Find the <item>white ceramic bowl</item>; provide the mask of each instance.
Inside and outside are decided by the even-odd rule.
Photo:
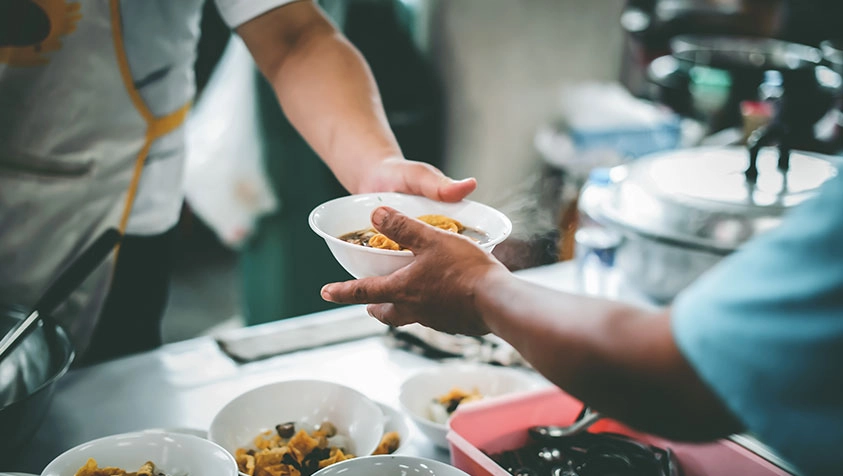
[[[233,454],[237,448],[252,447],[252,440],[263,431],[272,430],[279,424],[294,422],[297,430],[302,429],[313,432],[322,422],[329,421],[335,425],[338,434],[349,439],[348,451],[355,455],[370,455],[381,441],[384,429],[384,415],[377,403],[356,390],[335,383],[318,380],[288,380],[265,385],[243,393],[224,406],[214,417],[209,430],[209,439]]]
[[[387,275],[408,264],[415,258],[410,250],[399,251],[376,249],[346,242],[338,237],[351,232],[371,228],[371,212],[379,206],[390,206],[409,216],[414,217],[427,214],[441,214],[457,220],[467,227],[484,232],[488,235],[488,240],[478,245],[488,252],[510,235],[512,228],[511,222],[504,214],[493,208],[476,202],[465,200],[455,203],[444,203],[413,195],[394,193],[372,193],[346,196],[321,204],[310,213],[309,220],[310,227],[319,235],[324,238],[329,248],[339,263],[353,276],[357,278]]]
[[[393,454],[403,454],[409,446],[411,434],[409,422],[405,414],[390,406],[382,403],[378,403],[385,417],[384,424],[384,434],[390,432],[397,432],[400,438],[399,446]]]
[[[40,476],[72,476],[83,466],[89,458],[94,458],[100,467],[115,466],[130,471],[136,471],[147,461],[153,462],[157,469],[169,475],[238,476],[238,469],[233,456],[213,442],[191,435],[156,431],[127,433],[109,436],[91,441],[77,446],[56,457],[42,472]]]
[[[371,456],[347,460],[327,467],[317,472],[313,476],[394,476],[398,475],[409,476],[468,476],[468,474],[454,467],[441,462],[421,457],[400,455],[382,455],[380,456]]]
[[[421,371],[407,378],[401,386],[399,397],[402,409],[409,415],[420,431],[436,445],[443,448],[449,448],[446,436],[448,429],[447,424],[438,423],[431,419],[430,408],[434,399],[456,388],[471,392],[475,389],[486,399],[508,394],[533,390],[548,385],[547,381],[526,371],[480,364],[445,364],[434,368]],[[462,405],[470,405],[470,402]]]

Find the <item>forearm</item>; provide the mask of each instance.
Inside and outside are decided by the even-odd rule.
[[[316,152],[331,168],[345,188],[354,193],[360,191],[363,170],[381,160],[402,155],[400,149],[389,127],[374,78],[360,53],[344,38],[332,28],[319,27],[310,29],[298,39],[282,62],[263,72],[274,88],[285,114]]]
[[[673,341],[668,310],[654,312],[614,302],[547,290],[503,273],[497,273],[483,281],[475,296],[478,308],[491,331],[508,341],[540,372],[557,385],[602,412],[640,429],[678,439],[703,440],[724,436],[740,429],[736,421],[698,377],[680,353]]]

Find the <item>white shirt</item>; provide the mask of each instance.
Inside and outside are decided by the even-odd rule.
[[[46,2],[22,0],[6,11],[20,18],[4,19],[4,28],[0,29],[0,302],[31,304],[61,270],[106,228],[121,227],[129,234],[148,235],[162,233],[176,224],[183,199],[182,172],[185,153],[185,133],[182,124],[195,92],[194,67],[203,0],[89,0]],[[90,334],[107,288],[112,265],[107,262],[73,294],[55,317],[68,329],[77,348],[83,348]],[[232,28],[291,0],[215,0],[224,19]]]
[[[114,150],[109,151],[112,157],[92,157],[89,153],[110,134],[130,134],[132,117],[138,113],[131,108],[106,114],[87,114],[91,101],[112,101],[116,95],[126,95],[124,84],[113,84],[114,77],[104,77],[99,81],[97,64],[86,65],[79,57],[104,52],[103,63],[114,56],[113,45],[103,42],[101,36],[88,34],[112,19],[102,0],[80,0],[76,9],[71,2],[62,9],[42,9],[52,30],[35,45],[5,46],[0,33],[0,127],[0,150],[0,166],[14,167],[41,175],[53,176],[97,167],[97,160],[112,160]],[[190,102],[195,94],[194,68],[203,0],[121,0],[119,5],[124,51],[134,85],[148,110],[156,116],[165,116]],[[183,198],[182,179],[185,139],[183,128],[179,127],[151,143],[134,197],[126,233],[148,235],[164,232],[177,222]],[[214,0],[222,17],[232,29],[270,10],[295,0]],[[138,140],[121,142],[117,148],[135,156],[143,144],[143,130],[137,130]]]

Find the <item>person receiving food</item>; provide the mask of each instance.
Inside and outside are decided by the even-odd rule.
[[[369,303],[368,312],[383,323],[398,326],[416,322],[445,332],[478,335],[492,332],[510,342],[542,375],[595,409],[639,429],[675,439],[705,441],[745,430],[754,434],[807,475],[839,474],[843,461],[843,338],[843,177],[840,171],[824,185],[817,196],[793,209],[780,226],[761,235],[725,259],[679,295],[672,306],[656,310],[642,309],[618,302],[558,292],[520,279],[466,238],[439,230],[385,207],[375,209],[371,223],[380,232],[415,254],[414,262],[387,276],[327,284],[321,291],[323,299],[338,303]]]
[[[62,269],[106,228],[114,227],[126,234],[116,260],[104,265],[71,297],[56,317],[69,330],[78,353],[87,348],[87,361],[96,361],[160,345],[160,320],[166,300],[169,240],[179,215],[183,197],[181,187],[185,140],[183,125],[195,91],[193,72],[203,0],[105,1],[60,1],[21,0],[3,7],[0,25],[0,302],[29,305]],[[363,58],[334,27],[311,0],[215,0],[222,17],[244,40],[262,73],[272,85],[287,116],[350,192],[399,191],[445,201],[461,200],[477,186],[473,178],[455,182],[430,165],[405,159],[389,128],[374,80]]]

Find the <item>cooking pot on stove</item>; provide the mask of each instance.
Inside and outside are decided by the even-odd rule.
[[[12,455],[31,439],[41,424],[52,399],[55,385],[58,379],[65,374],[74,358],[73,347],[65,331],[50,319],[42,319],[41,323],[5,358],[0,363],[0,433],[3,443],[0,447],[0,461],[8,461]],[[4,305],[0,304],[0,335],[5,335],[28,315],[24,308]]]
[[[579,206],[582,213],[623,236],[615,254],[614,264],[628,285],[659,301],[668,302],[704,272],[752,238],[779,225],[785,212],[813,196],[822,184],[837,173],[833,158],[805,152],[789,151],[785,148],[753,148],[754,155],[742,147],[685,148],[649,156],[611,169],[609,182],[599,194],[589,193],[589,184],[583,191]]]

